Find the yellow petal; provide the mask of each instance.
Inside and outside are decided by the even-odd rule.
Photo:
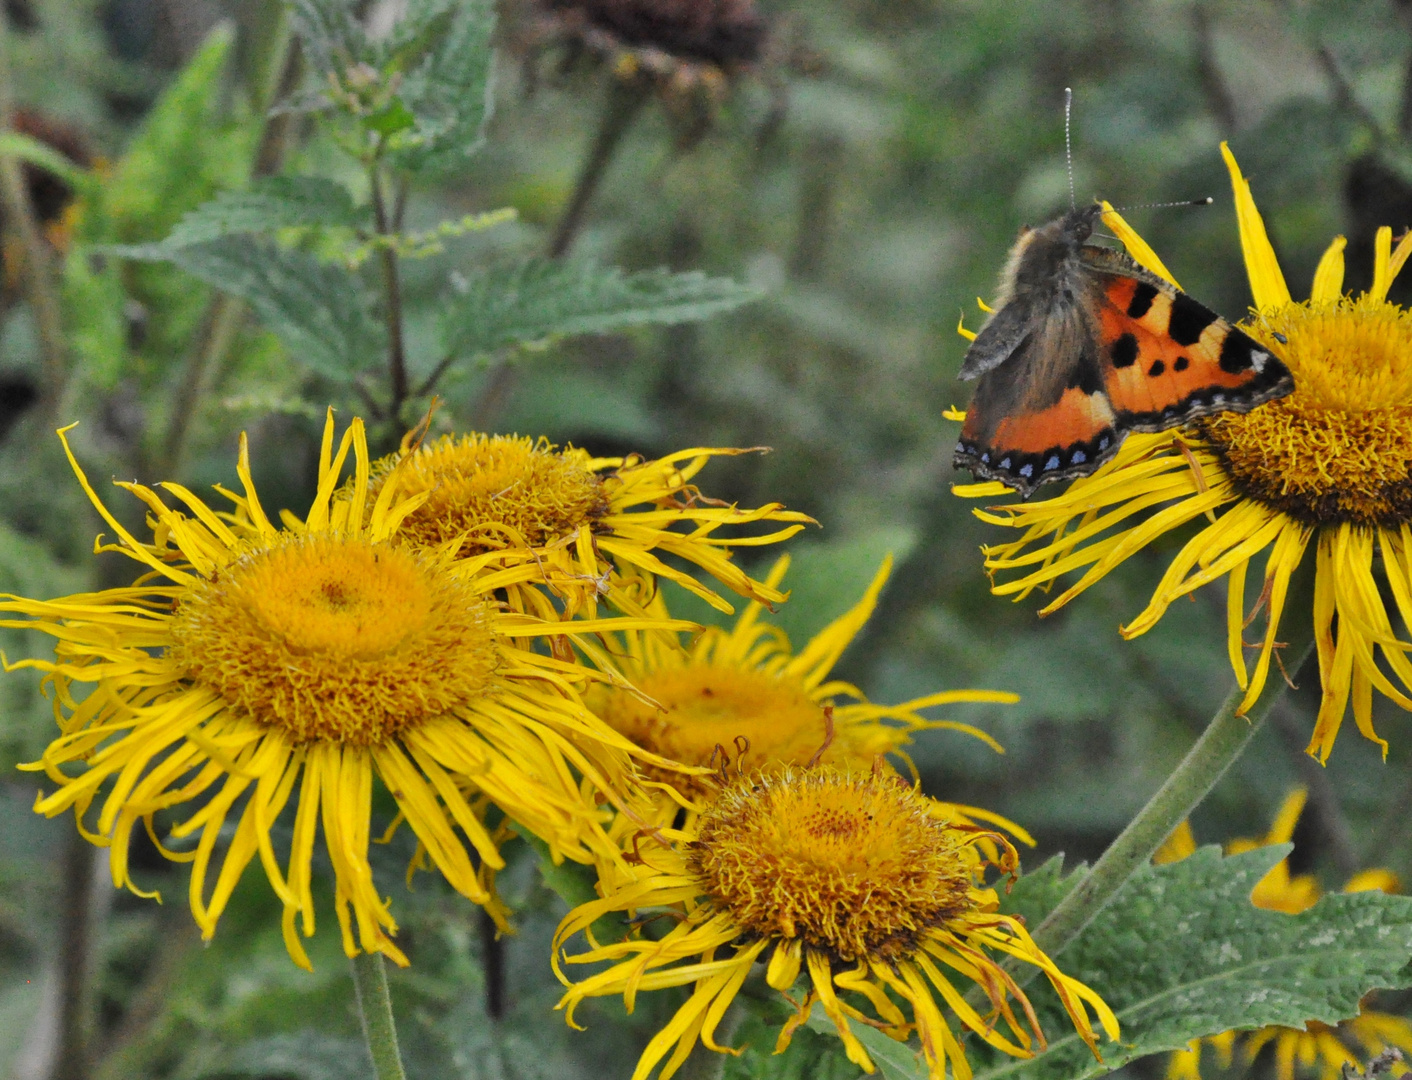
[[[1402,236],[1397,246],[1392,253],[1389,262],[1389,286],[1398,275],[1412,252],[1412,230]]]
[[[1377,231],[1375,238],[1374,281],[1368,295],[1379,301],[1385,301],[1391,282],[1390,266],[1391,250],[1391,228],[1383,225]]]
[[[1291,296],[1248,184],[1241,174],[1237,162],[1224,140],[1221,144],[1222,154],[1231,176],[1243,253],[1255,307],[1260,310],[1283,307],[1291,302]]]
[[[1315,304],[1328,304],[1336,302],[1341,296],[1345,269],[1344,252],[1346,245],[1346,237],[1336,236],[1320,260],[1314,276],[1310,297]]]

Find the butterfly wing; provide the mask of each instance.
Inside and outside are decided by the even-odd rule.
[[[1083,264],[1098,277],[1098,336],[1102,351],[1104,388],[1120,429],[1153,432],[1175,427],[1197,418],[1224,411],[1243,412],[1291,392],[1294,382],[1287,368],[1263,346],[1161,278],[1151,274],[1120,253],[1096,247],[1083,248]]]
[[[1091,312],[1097,299],[1076,296],[1034,312],[1009,355],[979,378],[956,449],[954,464],[984,478],[1003,482],[1027,497],[1042,483],[1088,474],[1115,452],[1122,438],[1104,388],[1102,351]]]

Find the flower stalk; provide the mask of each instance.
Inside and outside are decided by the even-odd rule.
[[[395,1020],[392,1009],[384,959],[381,953],[370,953],[365,951],[352,958],[351,963],[362,1028],[377,1080],[406,1080],[406,1075],[401,1062]]]

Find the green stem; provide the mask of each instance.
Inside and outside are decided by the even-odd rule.
[[[1104,909],[1131,876],[1148,863],[1154,853],[1218,782],[1251,741],[1285,687],[1277,669],[1271,672],[1265,691],[1244,717],[1235,713],[1244,693],[1234,689],[1191,750],[1158,790],[1097,861],[1081,882],[1054,908],[1033,934],[1037,946],[1055,957]],[[1313,648],[1312,601],[1314,559],[1307,556],[1291,578],[1288,599],[1279,625],[1286,643],[1282,653],[1287,671],[1298,672]]]
[[[377,1080],[407,1080],[401,1061],[394,1016],[392,1009],[383,955],[379,953],[362,952],[352,959],[353,975],[364,1035]]]

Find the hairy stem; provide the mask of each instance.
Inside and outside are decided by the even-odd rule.
[[[551,239],[548,251],[549,257],[558,258],[566,255],[584,224],[587,208],[623,138],[648,96],[647,88],[636,81],[614,79],[608,91],[599,127],[585,159],[569,201]]]
[[[23,260],[23,280],[34,317],[41,355],[41,405],[52,421],[57,412],[67,377],[68,360],[59,290],[50,249],[42,231],[19,161],[11,155],[0,155],[0,199],[7,227],[18,240]],[[0,130],[13,131],[15,106],[9,59],[10,47],[8,17],[0,12]]]
[[[362,952],[351,960],[356,993],[364,1036],[377,1080],[407,1080],[400,1058],[395,1021],[391,1004],[384,959],[381,953]]]
[[[1264,693],[1244,717],[1235,712],[1244,694],[1238,689],[1232,691],[1190,751],[1159,789],[1107,849],[1080,883],[1063,899],[1033,933],[1036,944],[1052,956],[1062,952],[1106,906],[1135,872],[1147,865],[1153,854],[1217,783],[1250,742],[1285,689],[1278,671],[1272,671]],[[1280,626],[1285,643],[1283,654],[1286,670],[1299,671],[1313,648],[1312,604],[1314,559],[1311,554],[1294,574]]]

